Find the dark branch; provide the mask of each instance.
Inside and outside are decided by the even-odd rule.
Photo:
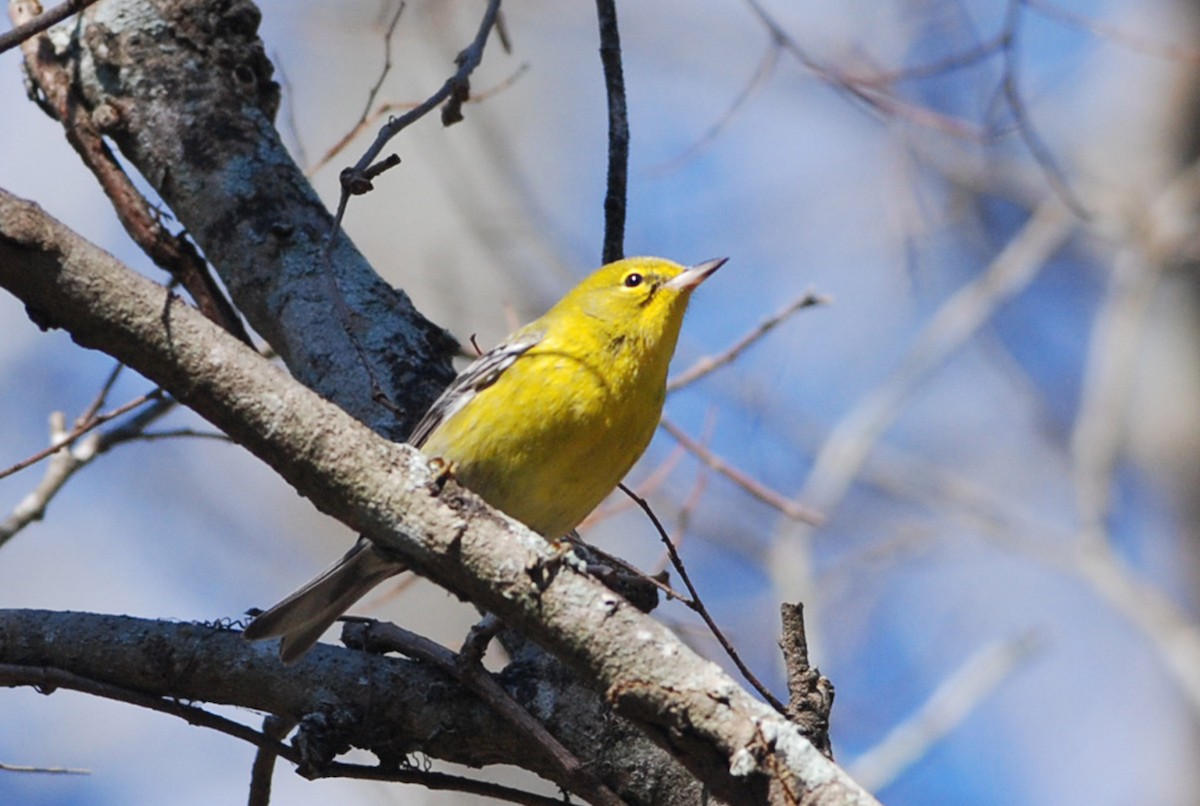
[[[605,264],[624,258],[624,235],[626,216],[629,147],[630,137],[617,15],[614,0],[596,0],[600,37],[600,51],[607,93],[608,123],[608,154],[607,187],[604,205],[605,223],[602,259]]]

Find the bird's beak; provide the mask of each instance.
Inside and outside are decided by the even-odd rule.
[[[689,268],[666,283],[663,287],[679,290],[690,290],[697,286],[727,262],[728,258],[723,257],[706,261]]]

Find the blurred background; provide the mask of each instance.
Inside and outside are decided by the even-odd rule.
[[[888,804],[1190,804],[1200,802],[1200,637],[1196,590],[1200,402],[1196,271],[1198,7],[1182,0],[707,2],[619,4],[632,137],[627,254],[663,254],[686,264],[727,254],[732,260],[695,296],[674,365],[676,373],[723,352],[811,290],[831,303],[788,315],[729,365],[675,391],[665,417],[696,445],[690,450],[663,431],[630,479],[680,537],[681,551],[706,602],[748,663],[778,696],[786,698],[777,646],[780,602],[804,602],[814,661],[838,688],[831,729],[837,760]],[[511,53],[490,42],[463,123],[444,130],[432,115],[390,144],[404,162],[351,204],[345,227],[376,268],[436,322],[486,348],[542,310],[600,261],[607,120],[593,4],[528,0],[503,8]],[[185,620],[232,618],[275,601],[342,553],[353,539],[240,449],[213,439],[179,438],[125,445],[74,477],[39,521],[0,547],[0,607],[73,609]],[[253,749],[165,716],[65,692],[0,689],[0,764],[89,769],[88,776],[0,773],[2,804],[242,803]],[[377,126],[321,168],[322,155],[357,122],[384,62],[385,32],[398,6],[381,0],[335,3],[263,1],[263,37],[285,92],[278,126],[332,207],[340,168],[356,160]],[[24,99],[17,52],[0,54],[0,186],[26,197],[143,272],[162,277],[128,241],[103,196],[52,122]],[[0,293],[0,468],[44,448],[51,411],[76,417],[100,390],[112,361],[34,327],[14,300]],[[416,104],[441,85],[478,23],[482,3],[409,0],[393,33],[393,64],[376,102]],[[395,619],[455,646],[475,614],[428,583],[378,589],[357,611]],[[456,803],[470,798],[389,784],[302,780],[280,764],[274,803]],[[613,498],[584,536],[650,571],[662,566],[663,551],[645,518]],[[690,612],[671,604],[656,612],[704,654],[730,665]],[[0,518],[16,506],[45,472],[43,464],[0,481]],[[119,403],[150,388],[127,372],[110,398]],[[162,428],[209,428],[178,411]],[[798,504],[823,513],[819,528],[795,517]],[[514,771],[506,782],[550,792]]]

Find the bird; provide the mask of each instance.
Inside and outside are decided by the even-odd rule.
[[[661,418],[668,370],[692,292],[728,260],[720,257],[688,267],[659,257],[632,257],[611,262],[590,274],[540,317],[522,327],[468,365],[433,404],[406,440],[431,460],[440,459],[458,481],[493,506],[551,541],[569,533],[613,490],[647,448]],[[329,569],[257,617],[243,631],[248,641],[280,637],[279,658],[290,664],[304,655],[331,624],[372,588],[407,567],[363,537]]]

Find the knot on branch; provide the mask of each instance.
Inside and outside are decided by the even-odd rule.
[[[343,169],[339,175],[339,180],[344,192],[349,195],[363,195],[373,190],[372,180],[383,172],[400,164],[401,160],[397,154],[391,154],[382,160],[365,168],[354,166]]]
[[[322,777],[322,771],[330,765],[337,756],[348,751],[352,746],[349,738],[353,732],[360,730],[362,716],[347,708],[311,712],[301,718],[293,743],[301,758],[297,771],[307,779]]]

